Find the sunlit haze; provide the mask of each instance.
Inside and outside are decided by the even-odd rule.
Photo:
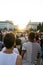
[[[9,20],[13,21],[15,25],[19,25],[20,28],[24,28],[30,20],[34,22],[42,22],[43,20],[43,0],[0,0],[0,18],[1,22],[3,20]]]

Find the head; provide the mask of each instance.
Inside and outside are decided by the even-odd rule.
[[[34,32],[30,32],[28,36],[29,41],[34,42],[35,34]]]
[[[23,37],[23,34],[21,34],[21,37]]]
[[[14,45],[15,39],[14,35],[15,34],[9,33],[5,35],[4,40],[4,44],[7,49],[12,48]]]
[[[18,34],[17,36],[16,34],[16,38],[19,38]]]

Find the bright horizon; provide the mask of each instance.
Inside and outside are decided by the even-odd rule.
[[[24,28],[30,20],[33,22],[42,22],[43,20],[43,0],[0,0],[0,21],[3,20],[1,21],[5,20],[9,20],[14,21],[12,22],[16,25],[19,25],[20,28]]]

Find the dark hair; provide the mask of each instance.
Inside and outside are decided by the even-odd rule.
[[[23,34],[21,34],[21,37],[23,37]]]
[[[36,36],[36,40],[39,40],[39,36],[37,34]]]
[[[7,30],[7,28],[4,28],[4,30]]]
[[[6,48],[12,48],[13,44],[14,46],[15,39],[14,34],[10,33],[9,33],[5,35],[4,40],[4,44]]]
[[[0,31],[0,41],[2,41],[2,37],[3,38],[1,30]]]
[[[0,32],[1,34],[1,29]]]
[[[35,37],[35,33],[34,32],[30,32],[28,36],[29,40],[32,42],[33,42]]]

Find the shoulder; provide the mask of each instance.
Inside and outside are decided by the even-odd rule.
[[[37,45],[39,48],[40,46],[40,44],[38,43],[34,44]]]
[[[41,47],[39,43],[33,43],[35,44],[35,48],[40,49],[41,49]]]
[[[4,51],[6,50],[6,47],[5,47],[1,50]]]
[[[2,50],[0,53],[0,57],[2,57],[3,53]]]
[[[31,43],[29,42],[25,42],[24,44],[23,42],[22,49],[22,50],[26,50],[26,49],[31,47]]]
[[[22,57],[19,55],[17,56],[16,65],[22,65]]]
[[[27,46],[27,42],[23,43],[22,47],[26,47]]]
[[[14,52],[18,54],[19,54],[19,52],[17,48],[14,48],[13,52]]]
[[[21,55],[18,55],[17,58],[17,60],[21,60],[22,59]]]
[[[31,45],[33,43],[29,42],[26,42],[22,45]]]

